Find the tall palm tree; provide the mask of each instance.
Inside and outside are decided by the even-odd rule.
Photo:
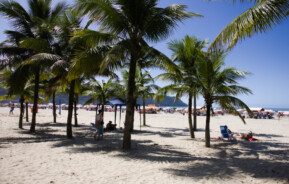
[[[58,25],[55,29],[56,41],[53,46],[54,49],[50,53],[51,58],[52,60],[54,55],[60,58],[56,59],[50,68],[53,72],[58,80],[61,84],[67,86],[68,92],[68,105],[67,128],[67,138],[73,138],[72,131],[72,123],[73,109],[75,102],[76,96],[75,92],[78,85],[77,81],[80,76],[73,75],[69,76],[70,68],[73,64],[73,59],[75,56],[78,45],[73,42],[69,42],[73,34],[77,29],[81,29],[82,18],[77,11],[68,8],[63,14],[59,21]]]
[[[21,129],[23,128],[23,124],[24,106],[24,100],[23,89],[19,91],[18,89],[17,93],[14,88],[13,90],[13,85],[11,85],[10,80],[11,82],[11,78],[13,75],[13,71],[7,68],[3,70],[2,70],[0,74],[0,86],[4,88],[4,89],[8,89],[8,94],[0,97],[0,99],[6,99],[11,98],[11,99],[15,98],[16,95],[20,94],[20,100],[19,98],[20,106],[20,111],[18,127]]]
[[[48,78],[44,86],[45,88],[44,92],[48,99],[51,99],[52,97],[52,107],[53,123],[56,123],[57,116],[56,109],[56,94],[61,85],[60,76],[58,75],[54,75],[53,73],[49,73],[51,74],[48,74],[49,80]]]
[[[56,6],[52,7],[52,0],[28,0],[28,8],[27,10],[23,7],[16,1],[11,1],[5,0],[0,3],[0,13],[7,17],[15,30],[6,32],[11,36],[17,39],[18,42],[22,40],[21,47],[34,51],[30,54],[35,54],[40,53],[47,49],[52,40],[52,30],[65,7],[64,3],[58,3]],[[30,130],[31,132],[35,132],[36,118],[37,109],[39,94],[39,85],[40,79],[41,65],[39,64],[37,65],[33,65],[32,68],[34,76],[34,96],[32,120]],[[28,60],[39,60],[39,57],[29,58]],[[18,47],[15,44],[14,47]]]
[[[33,89],[32,91],[33,86],[30,80],[24,85],[19,85],[21,86],[19,89],[18,85],[16,88],[15,82],[15,78],[19,77],[16,72],[12,69],[8,67],[7,68],[2,70],[0,73],[0,86],[7,90],[7,95],[3,96],[2,98],[6,99],[9,98],[14,99],[18,97],[16,96],[19,96],[20,110],[19,121],[18,126],[21,130],[23,127],[24,107],[24,103],[26,102],[27,104],[27,100],[31,99],[32,93]],[[28,117],[28,116],[26,113],[26,122]]]
[[[178,71],[174,72],[167,72],[158,76],[163,79],[172,81],[174,84],[165,87],[160,91],[170,91],[176,93],[177,98],[185,94],[189,95],[188,96],[188,119],[191,138],[194,138],[194,131],[196,128],[196,96],[199,91],[199,86],[196,80],[196,72],[195,63],[199,61],[203,56],[203,52],[202,50],[206,45],[205,41],[200,41],[194,37],[187,36],[181,40],[176,40],[169,43],[169,47],[173,54],[173,61],[178,65]],[[194,97],[194,127],[192,121],[192,103]]]
[[[77,12],[70,8],[61,13],[61,14],[55,22],[54,26],[51,33],[51,40],[47,39],[40,39],[36,38],[26,39],[21,42],[22,47],[31,49],[36,53],[27,60],[24,64],[24,66],[30,65],[35,66],[39,68],[41,67],[46,69],[53,73],[52,83],[53,81],[56,86],[58,82],[60,86],[68,86],[69,100],[68,110],[67,125],[67,137],[72,139],[72,123],[73,107],[75,100],[75,95],[76,81],[79,77],[75,75],[69,75],[71,65],[73,65],[73,58],[75,57],[75,53],[78,47],[80,47],[83,45],[78,45],[74,42],[69,42],[75,30],[80,29],[82,18]]]
[[[185,12],[186,6],[182,5],[173,5],[165,8],[157,7],[158,0],[99,0],[95,1],[85,0],[78,0],[77,3],[78,9],[89,15],[90,20],[94,21],[99,21],[100,29],[106,31],[110,34],[115,36],[115,44],[111,51],[109,56],[115,56],[114,53],[126,53],[125,56],[127,56],[129,65],[129,74],[126,101],[127,106],[126,111],[125,124],[123,142],[123,149],[130,149],[131,145],[131,130],[134,120],[134,107],[136,102],[135,95],[135,76],[137,63],[142,57],[142,50],[144,47],[149,48],[149,47],[146,41],[155,41],[155,42],[168,37],[171,31],[177,24],[179,22],[187,18],[194,16],[199,16],[196,14]],[[103,65],[105,67],[112,63],[118,63],[120,59],[115,57],[115,60],[106,60]],[[99,34],[94,34],[94,40],[99,40]],[[150,49],[154,50],[156,49],[150,48]]]
[[[237,80],[245,78],[247,72],[238,71],[234,68],[228,67],[224,67],[224,53],[209,53],[205,60],[197,63],[197,80],[200,86],[200,93],[204,98],[206,105],[206,124],[205,131],[206,147],[210,147],[210,117],[212,105],[214,103],[219,103],[220,107],[226,110],[227,112],[238,115],[242,120],[245,123],[244,119],[235,108],[245,108],[250,114],[251,112],[248,106],[242,101],[236,97],[239,94],[250,94],[251,92],[249,89],[238,85]]]
[[[96,101],[96,100],[100,102],[101,106],[102,113],[104,116],[104,107],[108,100],[112,98],[117,96],[120,84],[119,83],[114,80],[116,79],[111,78],[106,82],[104,81],[100,82],[93,78],[89,80],[86,85],[88,90],[84,93],[90,97],[85,103],[86,104],[90,104]]]
[[[136,73],[135,82],[136,80],[136,93],[135,98],[137,99],[141,99],[143,108],[143,126],[146,126],[146,117],[145,104],[145,100],[149,98],[153,98],[155,95],[155,93],[159,88],[160,87],[154,84],[155,81],[148,71],[141,71],[143,70],[139,67],[138,66]],[[126,91],[127,84],[129,75],[129,73],[126,69],[122,72],[122,76],[124,84],[122,87],[123,90],[119,90],[122,91]],[[125,95],[121,95],[121,97],[126,95],[124,94]]]
[[[247,1],[256,3],[252,7],[244,12],[227,25],[215,39],[211,44],[210,49],[216,49],[214,50],[222,49],[226,50],[228,49],[232,49],[239,41],[252,36],[257,33],[261,33],[266,31],[270,29],[277,24],[286,19],[289,14],[289,0],[239,0],[242,2]]]
[[[88,79],[84,77],[78,77],[76,80],[75,86],[75,90],[74,105],[74,127],[78,127],[78,118],[77,114],[78,115],[77,111],[78,107],[77,106],[79,99],[79,95],[84,94],[88,89],[88,87],[85,82]]]
[[[136,77],[136,80],[137,96],[141,98],[142,99],[143,113],[143,126],[146,126],[146,117],[145,102],[147,98],[151,98],[154,97],[155,93],[159,88],[159,86],[155,85],[154,82],[154,78],[150,75],[148,71],[146,71],[142,72],[141,69],[140,69],[138,77]]]

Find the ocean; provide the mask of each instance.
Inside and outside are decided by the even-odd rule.
[[[289,108],[273,108],[267,107],[264,109],[272,109],[272,110],[277,112],[280,111],[289,111]]]
[[[277,108],[265,107],[265,109],[270,109],[276,112],[281,111],[289,111],[289,108]],[[168,107],[171,108],[188,108],[186,107],[169,106],[162,106],[162,108]]]

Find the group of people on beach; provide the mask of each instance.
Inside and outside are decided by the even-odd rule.
[[[107,132],[116,130],[116,124],[112,124],[112,121],[109,121],[104,129],[103,111],[101,110],[99,110],[97,116],[96,114],[95,125],[96,131],[94,135],[94,138],[98,140],[103,139],[103,135],[105,131]]]

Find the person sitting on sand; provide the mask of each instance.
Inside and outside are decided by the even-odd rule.
[[[253,141],[257,141],[257,139],[255,138],[253,138],[253,133],[251,131],[247,134],[241,134],[241,139],[242,139],[252,142]]]
[[[112,121],[109,121],[106,126],[105,131],[112,131],[116,130],[116,124],[112,124]]]

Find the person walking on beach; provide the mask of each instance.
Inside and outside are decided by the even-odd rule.
[[[10,110],[9,115],[13,115],[13,112],[15,107],[14,103],[10,103]]]

